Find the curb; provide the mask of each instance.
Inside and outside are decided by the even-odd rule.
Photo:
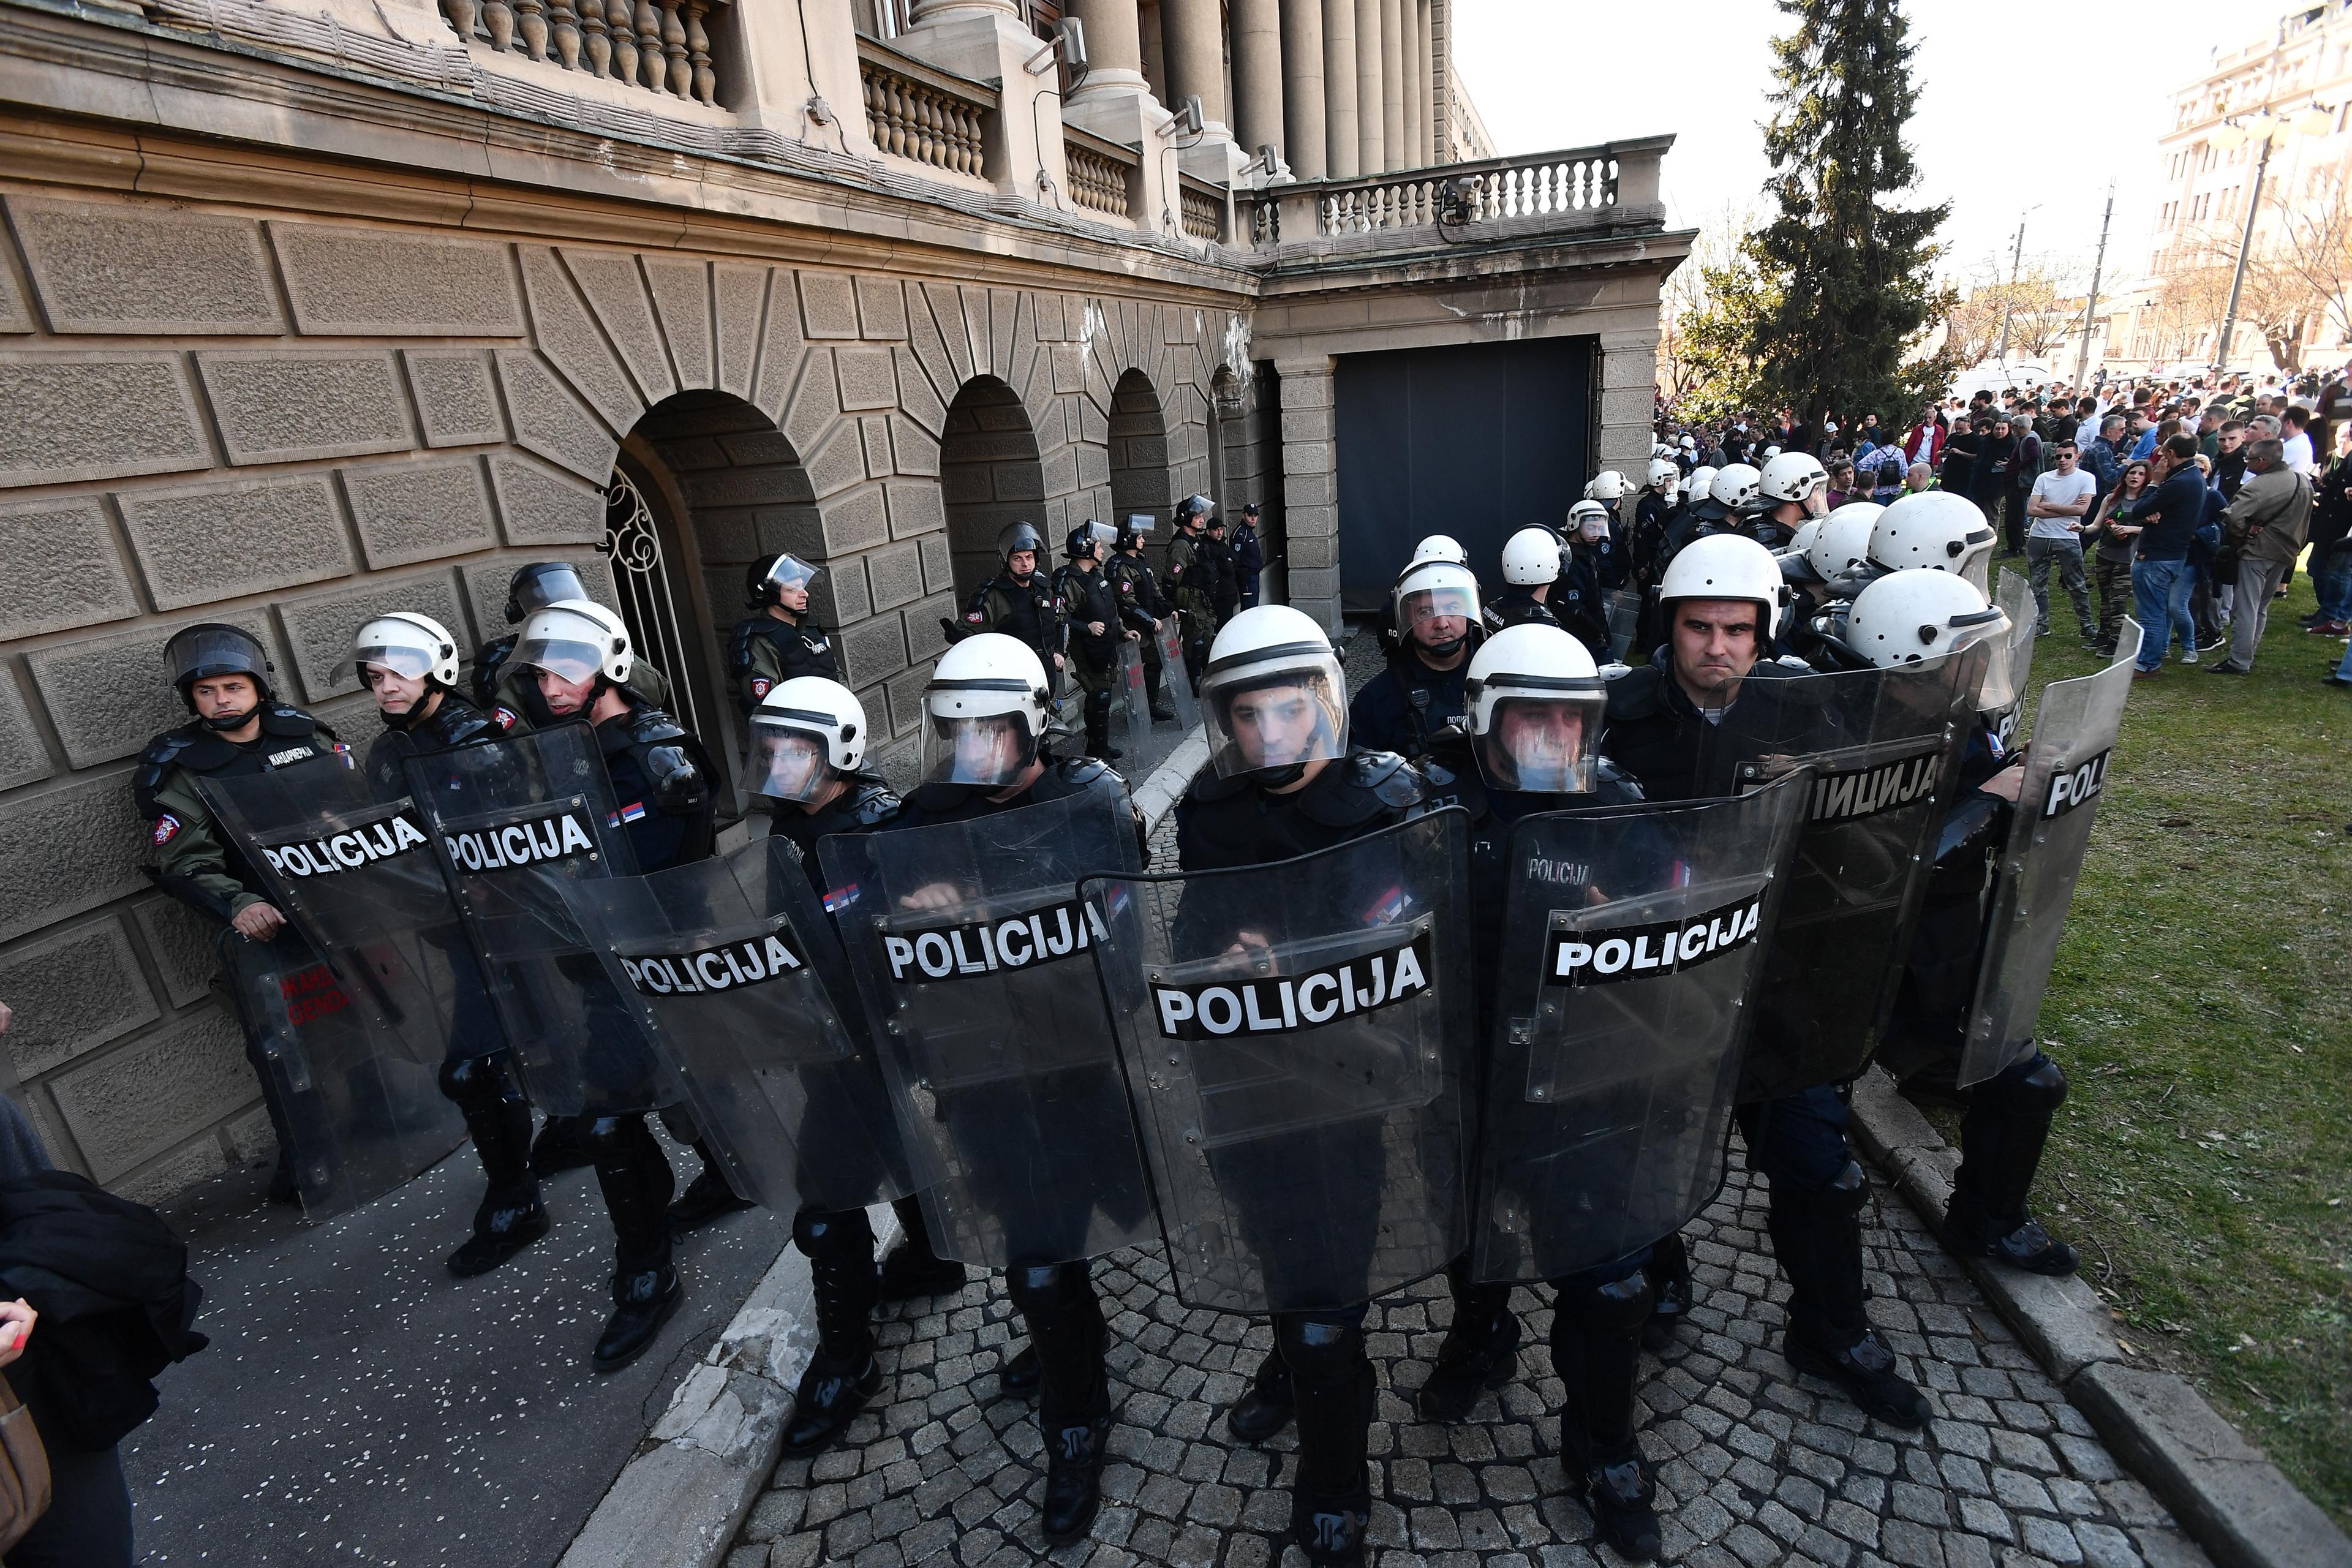
[[[2251,1446],[2183,1378],[2133,1364],[2117,1340],[2108,1306],[2080,1278],[2051,1279],[1995,1266],[1987,1258],[1961,1258],[1971,1279],[2106,1442],[2221,1568],[2352,1568],[2352,1542],[2258,1449]],[[1913,1209],[1932,1226],[1940,1226],[1959,1157],[1916,1107],[1901,1097],[1891,1076],[1874,1066],[1853,1085],[1853,1122],[1859,1142],[1888,1170]]]
[[[704,1358],[687,1375],[563,1553],[557,1568],[717,1568],[781,1458],[784,1428],[814,1344],[812,1290],[806,1259],[795,1248],[786,1245]],[[1132,795],[1150,832],[1158,828],[1209,755],[1204,733],[1198,725]],[[879,1255],[886,1255],[900,1236],[897,1217],[888,1204],[868,1209]]]

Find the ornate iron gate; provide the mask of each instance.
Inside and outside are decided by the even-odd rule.
[[[697,700],[687,621],[675,597],[665,561],[665,547],[657,520],[634,481],[616,467],[608,484],[605,533],[597,549],[611,559],[621,614],[639,654],[651,661],[670,680],[672,716],[698,734],[715,739]]]

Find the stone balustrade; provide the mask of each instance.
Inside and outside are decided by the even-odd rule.
[[[1180,220],[1183,232],[1192,239],[1213,242],[1222,237],[1224,225],[1225,199],[1223,189],[1189,174],[1181,176],[1180,190]]]
[[[1544,227],[1593,223],[1660,222],[1659,170],[1670,136],[1494,159],[1360,178],[1286,184],[1249,195],[1251,244],[1261,248],[1303,240],[1386,235],[1420,241],[1452,236],[1462,228],[1515,221]]]
[[[926,65],[861,35],[856,43],[867,129],[876,146],[886,153],[951,174],[982,176],[988,118],[997,111],[997,91]]]
[[[459,39],[671,98],[716,107],[719,71],[713,61],[713,41],[703,18],[730,0],[440,0],[442,13]]]
[[[1133,183],[1141,157],[1137,151],[1066,124],[1064,130],[1066,160],[1068,171],[1071,197],[1079,207],[1122,222],[1129,219],[1134,206]]]

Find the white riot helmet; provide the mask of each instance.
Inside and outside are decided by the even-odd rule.
[[[1681,599],[1717,600],[1749,600],[1759,604],[1765,613],[1759,624],[1759,648],[1776,634],[1790,594],[1776,559],[1760,542],[1739,533],[1718,533],[1693,540],[1675,554],[1661,579],[1657,595],[1662,605]]]
[[[1781,449],[1777,444],[1765,447],[1763,455],[1768,462],[1771,459],[1781,455]]]
[[[1770,457],[1759,473],[1759,488],[1763,498],[1775,502],[1804,502],[1827,487],[1828,476],[1822,465],[1808,453],[1791,452]]]
[[[1038,655],[1027,644],[1003,634],[982,633],[952,645],[940,658],[922,696],[925,719],[923,770],[924,780],[994,787],[1013,784],[1037,757],[1045,734],[1050,687]]]
[[[821,677],[799,677],[772,688],[751,716],[750,770],[754,792],[785,801],[806,802],[815,799],[834,778],[853,773],[862,764],[867,742],[866,715],[856,697],[839,682]]]
[[[1610,509],[1601,501],[1587,500],[1574,503],[1567,515],[1571,536],[1593,542],[1607,537],[1611,520]]]
[[[1662,455],[1653,458],[1648,468],[1648,487],[1671,496],[1681,481],[1681,469],[1671,457]]]
[[[1670,457],[1675,449],[1673,443],[1664,440],[1654,441],[1653,451],[1653,459]]]
[[[1808,550],[1808,562],[1822,581],[1830,581],[1864,563],[1868,559],[1871,542],[1877,521],[1886,509],[1876,502],[1853,502],[1835,510],[1822,520]]]
[[[1736,512],[1750,509],[1759,500],[1761,485],[1761,472],[1754,467],[1744,463],[1731,463],[1713,473],[1708,493],[1710,498],[1729,511]]]
[[[1694,468],[1685,485],[1685,495],[1686,500],[1693,502],[1707,500],[1711,495],[1713,483],[1718,473],[1718,469],[1711,466],[1701,465]]]
[[[1409,639],[1416,626],[1439,617],[1459,617],[1469,626],[1479,623],[1480,610],[1476,580],[1466,565],[1434,560],[1410,568],[1399,579],[1392,591],[1391,605],[1399,636]],[[1431,651],[1450,655],[1452,646],[1433,646]]]
[[[2004,642],[2011,627],[2007,615],[1964,577],[1933,569],[1912,568],[1891,573],[1864,585],[1848,611],[1844,634],[1847,646],[1880,668],[1894,668],[1961,652],[1984,641]],[[1987,663],[1975,700],[1980,712],[2005,709],[2015,700],[2008,662],[1998,645]]]
[[[634,664],[634,653],[628,630],[617,614],[591,600],[561,602],[532,612],[523,623],[510,660],[518,667],[546,670],[569,682],[579,683],[598,676],[614,685],[625,685]]]
[[[441,623],[417,612],[394,612],[366,621],[354,636],[349,661],[335,672],[337,679],[354,674],[365,683],[367,666],[380,666],[409,679],[425,679],[435,686],[454,689],[459,676],[459,653],[455,638]]]
[[[1990,564],[1997,536],[1975,504],[1952,491],[1928,490],[1904,496],[1887,506],[1874,526],[1868,552],[1869,563],[1889,572],[1922,567],[1964,577],[1982,594],[1989,593]]]
[[[1809,518],[1797,528],[1789,543],[1780,550],[1775,552],[1776,555],[1786,557],[1808,557],[1811,545],[1819,533],[1822,519]]]
[[[1533,526],[1518,530],[1506,542],[1501,553],[1502,573],[1506,583],[1516,585],[1530,585],[1554,583],[1559,576],[1561,541],[1559,535],[1548,527]]]
[[[1535,794],[1586,793],[1591,790],[1607,690],[1591,656],[1580,641],[1557,626],[1525,622],[1489,637],[1471,661],[1465,681],[1466,721],[1474,752],[1487,782],[1496,788]]]
[[[1345,674],[1323,628],[1307,615],[1286,605],[1259,605],[1236,614],[1215,637],[1199,689],[1205,735],[1216,772],[1225,777],[1261,773],[1295,775],[1309,763],[1344,758],[1349,745]]]
[[[1466,566],[1469,554],[1461,544],[1450,536],[1433,534],[1423,539],[1416,546],[1404,572],[1432,562],[1441,562]]]
[[[1687,452],[1695,452],[1697,448],[1697,444],[1694,436],[1686,433],[1680,437],[1679,445],[1682,450]]]
[[[1622,500],[1629,488],[1623,475],[1614,470],[1604,469],[1594,476],[1585,488],[1583,499],[1614,505]]]

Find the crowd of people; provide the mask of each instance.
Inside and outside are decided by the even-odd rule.
[[[1830,414],[1812,426],[1788,412],[1685,423],[1662,404],[1657,432],[1684,476],[1743,461],[1759,467],[1781,451],[1807,453],[1826,469],[1830,507],[1934,489],[1964,496],[1979,509],[2034,584],[2042,631],[2047,631],[2052,578],[2068,600],[2085,647],[2110,652],[2126,615],[2148,628],[2138,670],[2154,679],[2172,649],[2185,666],[2219,653],[2205,668],[2226,677],[2250,670],[2268,618],[2306,547],[2319,605],[2302,627],[2317,637],[2352,637],[2352,366],[2271,383],[2234,374],[2105,382],[2079,388],[2059,381],[1946,399],[1909,418]],[[2325,679],[2352,686],[2352,668],[2336,668]]]

